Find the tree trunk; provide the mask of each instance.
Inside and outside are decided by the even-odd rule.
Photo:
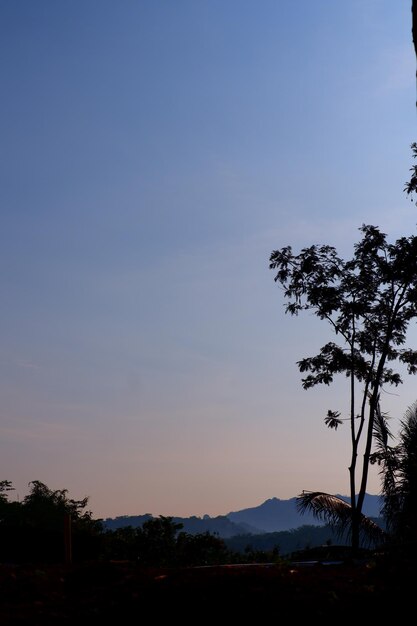
[[[351,529],[351,541],[352,555],[355,559],[358,555],[360,544],[359,540],[360,538],[360,512],[356,507],[352,510]]]

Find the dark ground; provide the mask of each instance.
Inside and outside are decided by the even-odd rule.
[[[153,622],[158,625],[163,621],[173,620],[188,624],[227,621],[231,622],[253,620],[256,624],[261,619],[293,620],[320,619],[321,623],[344,624],[350,618],[370,619],[385,623],[390,619],[405,619],[410,609],[414,612],[417,589],[416,569],[412,559],[384,559],[380,561],[371,560],[359,563],[300,565],[251,565],[172,569],[143,569],[132,563],[104,562],[65,566],[0,565],[0,626],[23,624],[41,626],[75,624],[79,625],[112,622],[116,625],[128,623]]]

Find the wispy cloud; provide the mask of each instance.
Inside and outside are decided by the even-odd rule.
[[[14,360],[15,365],[16,365],[20,368],[28,370],[38,371],[42,370],[42,367],[38,364],[29,359],[21,358],[19,358]]]

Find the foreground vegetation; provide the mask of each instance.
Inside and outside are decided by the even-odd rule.
[[[141,566],[131,562],[91,562],[62,566],[0,566],[0,622],[2,626],[14,624],[93,624],[111,620],[120,623],[128,618],[137,620],[150,619],[156,623],[166,620],[180,620],[184,624],[213,620],[217,623],[222,620],[244,620],[274,619],[309,620],[319,618],[326,623],[354,617],[360,606],[361,618],[385,624],[387,619],[404,619],[413,607],[415,566],[412,561],[403,559],[400,566],[397,560],[386,556],[363,563],[346,563],[335,565],[317,565],[306,567],[283,563],[275,565],[243,565],[231,566],[154,568]]]

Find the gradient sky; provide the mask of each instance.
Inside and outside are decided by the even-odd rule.
[[[90,497],[89,507],[96,517],[149,513],[156,515],[217,515],[256,505],[271,497],[288,498],[308,489],[348,494],[349,429],[327,430],[322,419],[329,408],[348,413],[349,390],[345,378],[330,386],[304,392],[296,360],[316,353],[331,337],[330,329],[311,315],[286,317],[281,294],[268,267],[271,250],[326,242],[337,247],[343,257],[351,256],[362,222],[377,225],[392,238],[416,233],[417,208],[403,192],[413,162],[410,145],[416,138],[416,65],[411,32],[411,1],[407,0],[94,0],[3,0],[0,4],[1,127],[0,242],[1,299],[0,314],[0,479],[12,480],[19,498],[25,497],[29,481],[41,480],[54,489],[67,488],[72,498]],[[417,380],[409,379],[384,401],[395,423],[417,397]],[[371,475],[368,492],[379,492],[377,472]],[[417,329],[409,335],[415,349]]]

